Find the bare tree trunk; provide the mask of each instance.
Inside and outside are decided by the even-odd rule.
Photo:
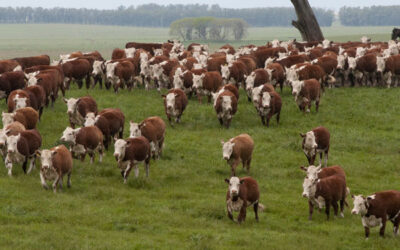
[[[298,19],[297,21],[292,20],[292,25],[300,31],[303,40],[308,42],[315,41],[320,41],[325,40],[317,20],[309,3],[308,0],[291,0],[291,1],[295,8]]]

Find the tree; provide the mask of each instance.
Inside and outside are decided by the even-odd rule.
[[[320,41],[325,40],[317,20],[312,9],[309,4],[308,0],[291,0],[291,1],[295,8],[298,19],[297,21],[292,20],[292,25],[300,31],[303,40],[308,41]]]

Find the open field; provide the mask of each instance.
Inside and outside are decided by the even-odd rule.
[[[72,187],[56,194],[41,188],[38,169],[26,176],[19,165],[13,168],[14,177],[9,179],[4,163],[0,161],[0,249],[245,249],[397,249],[400,239],[393,236],[391,223],[387,223],[385,240],[378,237],[378,228],[372,229],[369,241],[365,241],[360,217],[351,215],[352,202],[348,196],[349,208],[345,208],[345,218],[335,218],[328,221],[323,213],[314,212],[313,221],[308,221],[308,201],[301,197],[304,173],[298,167],[307,163],[301,148],[300,134],[320,125],[327,127],[331,133],[331,145],[329,165],[342,165],[346,172],[348,185],[354,194],[370,194],[379,190],[398,189],[400,181],[399,127],[400,89],[358,88],[328,89],[322,99],[319,113],[302,114],[298,109],[287,87],[282,95],[283,108],[279,127],[273,117],[270,128],[263,127],[253,105],[248,103],[242,89],[237,113],[229,130],[220,127],[211,104],[198,104],[196,100],[191,100],[182,118],[182,124],[173,127],[167,126],[164,155],[160,161],[151,161],[150,178],[144,178],[144,168],[140,164],[140,175],[137,180],[132,173],[125,186],[113,156],[113,146],[107,153],[103,162],[90,165],[88,157],[84,163],[74,160]],[[114,47],[122,47],[127,40],[146,41],[164,41],[169,37],[166,29],[152,30],[126,27],[65,25],[0,25],[0,58],[6,58],[34,54],[49,53],[53,56],[78,49],[84,51],[97,49],[108,57]],[[227,185],[223,180],[230,175],[230,169],[222,157],[220,138],[225,140],[241,133],[249,133],[255,140],[251,174],[259,183],[261,192],[260,200],[266,207],[266,211],[260,214],[260,223],[255,223],[253,209],[248,209],[246,222],[239,227],[226,217],[225,200]],[[166,120],[160,94],[154,90],[134,89],[131,93],[123,89],[118,95],[104,89],[78,90],[74,84],[66,97],[77,97],[89,94],[97,100],[99,110],[108,107],[119,107],[126,115],[125,136],[128,136],[129,120],[140,121],[149,116],[158,115]],[[54,108],[45,110],[38,128],[43,138],[43,148],[49,148],[58,144],[63,131],[68,124],[65,105],[59,97]],[[366,33],[375,40],[384,39],[390,32],[390,27],[333,29],[324,31],[329,39],[349,40],[348,34],[353,34],[355,39]],[[262,43],[275,37],[285,39],[297,34],[294,29],[264,28],[250,30],[249,39]],[[247,174],[238,167],[239,177]],[[2,100],[0,109],[5,110],[6,106]]]

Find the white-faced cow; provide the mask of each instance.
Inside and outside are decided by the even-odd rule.
[[[67,113],[69,117],[70,125],[74,129],[76,125],[83,125],[85,120],[86,114],[90,112],[93,112],[96,116],[97,114],[97,104],[95,100],[91,97],[89,96],[83,96],[85,97],[75,98],[63,99],[64,101],[67,105]]]
[[[330,145],[330,133],[326,128],[321,126],[313,129],[314,130],[309,131],[305,134],[299,134],[303,138],[302,145],[302,149],[308,160],[309,165],[314,165],[315,159],[318,152],[320,156],[320,165],[322,158],[322,154],[325,153],[325,167],[327,166],[328,156]]]
[[[229,141],[225,142],[221,139],[223,159],[227,161],[227,162],[231,167],[231,175],[234,176],[236,175],[236,168],[241,161],[244,169],[245,167],[249,173],[252,156],[252,154],[254,147],[254,142],[252,138],[247,134],[242,134],[230,139]]]
[[[161,95],[164,100],[165,113],[166,113],[168,120],[171,126],[173,126],[172,121],[174,118],[176,123],[179,123],[182,115],[188,103],[188,100],[186,94],[180,89],[172,89],[168,91],[167,95]]]

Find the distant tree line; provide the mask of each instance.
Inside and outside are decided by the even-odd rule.
[[[400,5],[398,6],[376,6],[360,8],[361,7],[344,7],[340,9],[339,14],[340,20],[343,25],[350,26],[382,26],[386,25],[393,26],[400,25]]]
[[[247,31],[248,24],[243,19],[235,18],[225,18],[203,17],[199,17],[195,18],[186,18],[178,20],[172,23],[170,27],[170,35],[178,37],[183,40],[192,40],[196,39],[205,40],[229,40],[227,39],[241,40],[246,35]]]
[[[121,6],[117,9],[111,10],[82,9],[64,8],[53,8],[49,9],[41,8],[22,7],[14,8],[0,8],[0,23],[66,23],[89,24],[114,25],[139,26],[146,27],[169,27],[174,21],[185,18],[194,17],[202,17],[206,16],[220,18],[240,18],[246,21],[249,25],[254,27],[273,26],[291,26],[291,20],[297,18],[293,8],[258,8],[238,9],[222,8],[218,5],[195,4],[183,5],[181,4],[171,5],[146,4],[135,7],[132,6],[128,7]],[[317,18],[321,26],[329,26],[332,24],[334,17],[333,11],[319,8],[314,9]]]

